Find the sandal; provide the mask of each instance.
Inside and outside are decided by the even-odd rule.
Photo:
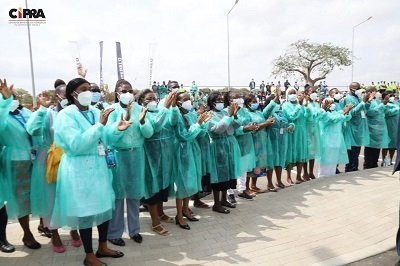
[[[160,235],[165,236],[169,233],[168,230],[167,230],[160,224],[157,225],[152,227],[152,230]]]
[[[257,187],[253,187],[255,188],[250,188],[250,191],[257,193],[264,193],[267,191],[262,189],[261,189]]]
[[[167,223],[175,223],[174,219],[173,218],[168,216],[165,214],[164,214],[158,218],[160,219],[160,220]]]
[[[276,186],[282,189],[284,189],[286,186],[283,184],[277,184]]]
[[[278,192],[276,188],[268,188],[267,190],[270,192]]]
[[[214,206],[213,205],[212,210],[219,213],[228,214],[230,213],[230,210],[228,209],[226,209],[221,206],[218,207]]]

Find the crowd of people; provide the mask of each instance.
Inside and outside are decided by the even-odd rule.
[[[5,79],[0,81],[0,156],[1,161],[0,182],[0,251],[11,252],[16,249],[6,239],[7,218],[17,218],[23,230],[23,242],[26,247],[36,249],[41,247],[32,234],[29,224],[30,215],[40,218],[39,230],[51,238],[54,252],[63,253],[65,249],[58,233],[58,228],[69,228],[73,247],[84,246],[85,254],[84,265],[102,265],[101,257],[123,257],[123,252],[108,248],[107,241],[119,246],[124,246],[124,210],[126,205],[128,235],[134,242],[141,243],[139,216],[139,205],[145,206],[151,215],[151,230],[162,236],[168,235],[167,223],[173,223],[185,230],[190,230],[189,222],[199,221],[188,201],[194,200],[193,207],[210,208],[201,198],[204,192],[213,192],[213,211],[225,214],[234,212],[238,197],[251,200],[259,193],[273,192],[320,177],[330,176],[338,173],[338,164],[345,164],[345,172],[358,171],[360,148],[364,145],[364,169],[377,167],[381,151],[385,164],[391,164],[397,144],[397,126],[400,108],[394,92],[371,86],[364,90],[358,82],[351,83],[346,97],[336,88],[330,89],[326,98],[322,100],[315,87],[307,85],[303,88],[287,87],[285,95],[278,86],[261,100],[259,94],[250,92],[244,95],[237,91],[202,93],[194,82],[188,92],[176,81],[170,81],[152,89],[144,89],[136,94],[128,80],[118,80],[115,85],[115,102],[109,104],[101,101],[101,93],[98,86],[81,77],[70,80],[67,84],[60,79],[55,82],[56,104],[41,94],[39,98],[40,107],[34,113],[22,106]],[[176,217],[170,217],[163,211],[163,204],[169,199],[176,199]],[[92,245],[92,229],[95,225],[98,229],[99,237],[98,251],[94,253]],[[267,177],[267,189],[257,187],[257,179],[263,176]],[[316,161],[321,166],[318,174],[314,168]],[[293,181],[291,170],[296,166],[296,176]],[[272,182],[274,173],[278,182]],[[281,176],[286,170],[286,180]]]

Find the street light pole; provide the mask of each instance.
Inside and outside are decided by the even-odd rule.
[[[354,70],[354,46],[355,32],[355,28],[366,22],[372,18],[372,16],[369,17],[363,21],[354,26],[353,25],[352,32],[352,59],[351,78],[351,82],[353,82]]]
[[[230,50],[229,33],[229,15],[235,6],[239,1],[240,0],[236,0],[234,4],[230,10],[227,14],[227,42],[228,48],[227,46],[228,58],[228,89],[229,91],[231,87],[230,84]]]
[[[29,17],[28,15],[27,20],[28,37],[29,43],[30,62],[31,71],[31,75],[32,85],[33,107],[35,108],[37,107],[36,98],[36,94],[34,76],[33,60],[32,53],[31,41],[30,30],[30,26]],[[25,0],[25,5],[27,10],[28,8],[27,0]]]

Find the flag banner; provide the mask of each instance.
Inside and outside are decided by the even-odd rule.
[[[116,42],[116,46],[117,60],[117,66],[118,80],[123,79],[124,79],[124,75],[123,64],[122,58],[121,47],[120,42]]]
[[[103,69],[102,65],[103,55],[103,41],[100,41],[100,69],[100,85],[99,83],[101,91],[103,91],[104,87],[103,74]]]

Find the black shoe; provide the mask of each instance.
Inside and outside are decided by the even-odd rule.
[[[140,243],[138,244],[142,243],[143,239],[141,235],[139,233],[137,234],[136,234],[130,238],[137,243]]]
[[[30,249],[39,249],[41,248],[41,244],[36,241],[37,240],[33,240],[33,243],[28,244],[24,239],[22,240],[24,245]]]
[[[15,247],[6,240],[4,241],[0,241],[0,251],[7,253],[11,253],[15,251]]]
[[[125,246],[125,243],[123,239],[122,238],[118,238],[116,239],[109,239],[108,241],[113,244],[119,246]]]
[[[193,222],[194,221],[199,221],[199,219],[197,219],[197,218],[193,216],[191,217],[187,215],[184,213],[183,212],[183,216],[187,218],[188,220]]]
[[[49,229],[48,227],[44,227],[43,225],[39,225],[38,228],[38,232],[43,236],[50,238],[52,237],[52,233]]]
[[[99,251],[97,251],[95,255],[96,255],[97,258],[102,258],[106,257],[115,258],[119,258],[124,256],[124,253],[120,251],[116,250],[114,255],[107,255],[99,253]]]
[[[253,198],[252,196],[245,192],[242,192],[238,194],[238,197],[244,198],[250,200],[254,199]]]
[[[183,224],[183,225],[179,223],[178,217],[177,216],[175,217],[176,225],[180,225],[178,226],[183,229],[190,230],[190,226],[187,224]]]
[[[237,202],[235,198],[234,194],[230,194],[229,196],[228,194],[228,201],[233,204],[236,204]]]

